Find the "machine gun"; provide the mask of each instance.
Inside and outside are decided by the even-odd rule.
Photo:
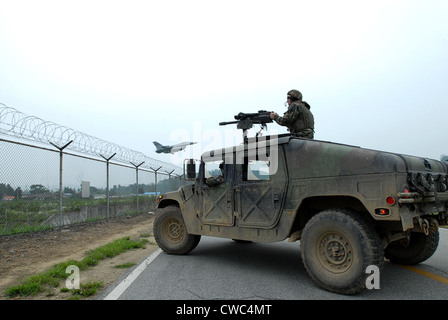
[[[245,142],[247,138],[247,130],[252,128],[254,124],[261,124],[261,130],[255,136],[258,137],[262,130],[267,128],[267,123],[272,123],[270,116],[271,111],[261,110],[256,113],[245,113],[241,112],[233,117],[237,121],[221,122],[219,124],[220,126],[232,124],[237,124],[237,128],[243,130],[243,136]]]

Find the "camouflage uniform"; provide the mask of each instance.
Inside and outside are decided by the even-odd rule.
[[[209,187],[213,187],[218,185],[224,183],[225,180],[223,176],[224,174],[224,163],[220,163],[219,168],[221,170],[222,174],[217,177],[213,177],[213,176],[206,179],[206,183]]]
[[[206,179],[206,183],[209,187],[213,187],[223,183],[224,181],[224,179],[221,175],[217,177],[210,177]]]
[[[296,99],[297,99],[290,104],[287,111],[284,113],[283,117],[276,115],[274,119],[279,125],[286,126],[292,135],[309,139],[314,139],[314,119],[313,115],[310,110],[310,105],[306,102],[302,100],[302,94],[297,90],[292,90],[288,92],[288,95]]]

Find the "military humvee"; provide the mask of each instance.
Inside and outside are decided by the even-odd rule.
[[[285,240],[294,241],[300,240],[300,249],[302,260],[311,278],[321,287],[330,291],[345,294],[356,294],[365,288],[368,267],[374,265],[381,269],[385,258],[396,264],[417,264],[429,258],[436,251],[439,240],[438,225],[447,225],[448,179],[448,165],[439,161],[405,155],[366,149],[359,147],[318,140],[308,140],[287,135],[248,138],[239,146],[203,153],[197,174],[193,160],[186,161],[186,177],[194,180],[193,184],[181,187],[178,191],[166,193],[160,197],[154,225],[155,238],[161,249],[170,254],[186,254],[197,246],[202,235],[227,238],[239,241],[272,242]],[[221,175],[220,182],[212,186],[207,185],[214,176]]]

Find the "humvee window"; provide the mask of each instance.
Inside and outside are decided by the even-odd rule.
[[[213,161],[211,162],[206,162],[204,168],[204,178],[206,179],[211,177],[216,178],[219,176],[223,176],[223,173],[221,169],[220,170],[220,165],[224,162],[220,161]]]
[[[246,181],[254,181],[265,180],[269,180],[269,161],[263,160],[264,161],[258,160],[249,160],[247,163],[247,171],[245,170],[247,173]]]

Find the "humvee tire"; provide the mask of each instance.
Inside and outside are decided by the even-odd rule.
[[[430,258],[436,252],[439,242],[439,230],[437,229],[430,228],[428,236],[422,233],[411,233],[409,244],[405,244],[400,241],[393,242],[388,245],[385,250],[385,257],[393,263],[407,265],[416,265]]]
[[[349,295],[358,293],[365,288],[366,280],[369,275],[365,272],[369,265],[376,265],[380,270],[384,263],[384,252],[379,238],[372,226],[360,215],[348,210],[336,209],[320,212],[310,219],[304,228],[301,241],[301,252],[302,260],[309,275],[321,287],[329,291]]]
[[[199,243],[201,236],[197,235],[188,234],[186,227],[179,208],[174,206],[165,207],[155,218],[154,225],[154,236],[157,243],[162,250],[167,253],[179,255],[186,254],[193,250]]]

